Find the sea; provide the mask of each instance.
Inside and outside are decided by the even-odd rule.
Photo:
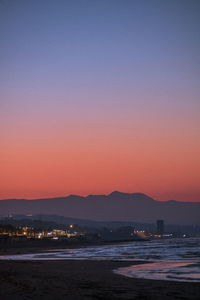
[[[97,246],[84,247],[76,249],[70,249],[50,250],[43,253],[0,256],[0,259],[7,260],[64,260],[97,260],[130,261],[130,266],[113,270],[114,273],[135,278],[142,278],[158,280],[180,281],[187,282],[200,282],[200,238],[182,238],[160,239],[155,239],[148,241],[133,241],[131,242]],[[138,265],[131,264],[131,261],[139,261],[142,263]]]

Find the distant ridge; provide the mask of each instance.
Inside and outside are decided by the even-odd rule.
[[[36,199],[32,200],[22,199],[9,199],[0,201],[0,215],[5,216],[11,214],[55,214],[73,218],[88,219],[98,221],[122,221],[154,223],[156,219],[164,219],[166,223],[170,224],[185,225],[200,225],[200,202],[180,202],[172,200],[164,202],[157,201],[145,194],[141,193],[125,193],[117,191],[114,191],[107,195],[89,195],[85,197],[74,195],[70,195],[65,197]]]

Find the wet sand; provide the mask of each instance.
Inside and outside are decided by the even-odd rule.
[[[200,283],[185,283],[155,280],[135,279],[126,277],[113,273],[113,269],[129,266],[141,262],[95,261],[71,261],[63,260],[61,261],[0,261],[0,299],[5,300],[46,299],[51,300],[70,299],[68,300],[91,299],[100,299],[104,300],[108,299],[112,300],[119,299],[141,299],[162,300],[199,299],[200,293]]]

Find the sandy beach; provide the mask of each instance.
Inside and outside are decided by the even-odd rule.
[[[185,283],[165,281],[138,279],[128,278],[121,275],[114,274],[112,270],[122,267],[133,265],[133,262],[104,261],[71,261],[63,260],[61,261],[0,261],[0,299],[4,300],[45,299],[68,299],[72,300],[87,299],[153,299],[171,300],[174,299],[199,299],[200,291],[200,283]],[[141,262],[134,262],[135,264]]]

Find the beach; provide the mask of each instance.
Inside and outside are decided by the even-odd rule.
[[[58,300],[63,299],[77,300],[82,299],[138,299],[160,299],[164,300],[181,299],[199,299],[200,291],[200,283],[162,281],[156,280],[139,279],[131,278],[116,274],[112,271],[118,268],[140,263],[131,261],[99,261],[81,260],[39,261],[10,261],[0,261],[0,299],[4,300],[45,299],[54,299]]]

